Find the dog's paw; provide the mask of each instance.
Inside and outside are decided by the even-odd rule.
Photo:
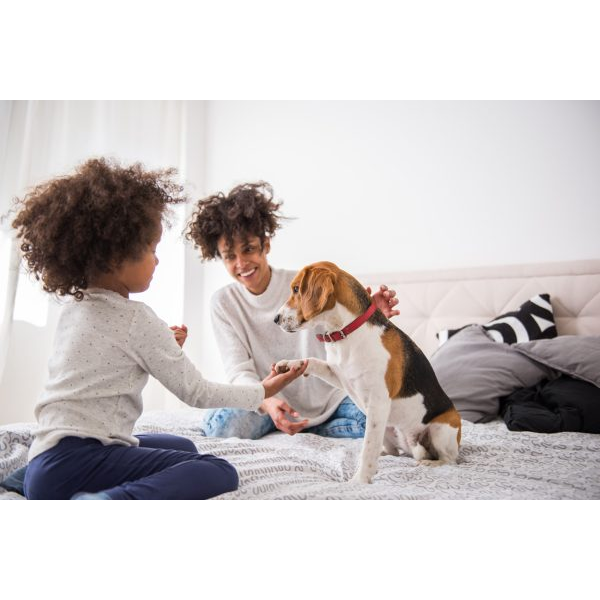
[[[362,474],[358,473],[356,473],[349,481],[349,483],[354,484],[371,484],[372,482],[372,477],[366,476]]]
[[[275,365],[275,372],[279,374],[288,372],[290,370],[288,366],[289,361],[285,360],[279,360]]]
[[[275,370],[278,374],[285,373],[295,368],[299,368],[303,365],[304,361],[299,359],[293,360],[289,360],[286,359],[278,361],[275,365]]]

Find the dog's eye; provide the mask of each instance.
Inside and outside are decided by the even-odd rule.
[[[299,286],[294,286],[293,289],[293,293],[296,294],[299,292]]]

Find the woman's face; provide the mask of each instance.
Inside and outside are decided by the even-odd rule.
[[[267,255],[270,250],[270,241],[267,237],[261,245],[260,237],[250,235],[246,237],[234,237],[233,244],[229,245],[225,237],[221,237],[217,244],[219,254],[228,272],[234,279],[242,284],[247,290],[256,295],[262,294],[268,286],[270,279],[270,268],[267,261]]]

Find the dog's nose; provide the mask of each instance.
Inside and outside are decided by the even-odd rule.
[[[277,314],[274,319],[274,323],[279,325],[280,319],[281,318],[279,314]]]

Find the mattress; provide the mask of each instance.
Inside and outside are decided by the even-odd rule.
[[[348,483],[357,466],[362,440],[325,438],[312,434],[299,434],[292,437],[279,432],[270,434],[260,440],[203,438],[198,429],[199,412],[193,408],[173,411],[151,411],[141,416],[136,429],[137,433],[166,432],[184,436],[194,441],[200,452],[214,454],[227,459],[236,467],[240,478],[239,490],[219,496],[214,500],[335,499],[344,500],[461,499],[600,499],[600,436],[575,432],[548,434],[509,431],[502,420],[479,424],[462,421],[463,435],[458,465],[420,466],[411,458],[404,456],[384,456],[380,458],[378,472],[371,485]],[[0,479],[26,463],[27,450],[32,440],[32,423],[0,427]],[[0,499],[23,499],[18,494],[0,489]]]

